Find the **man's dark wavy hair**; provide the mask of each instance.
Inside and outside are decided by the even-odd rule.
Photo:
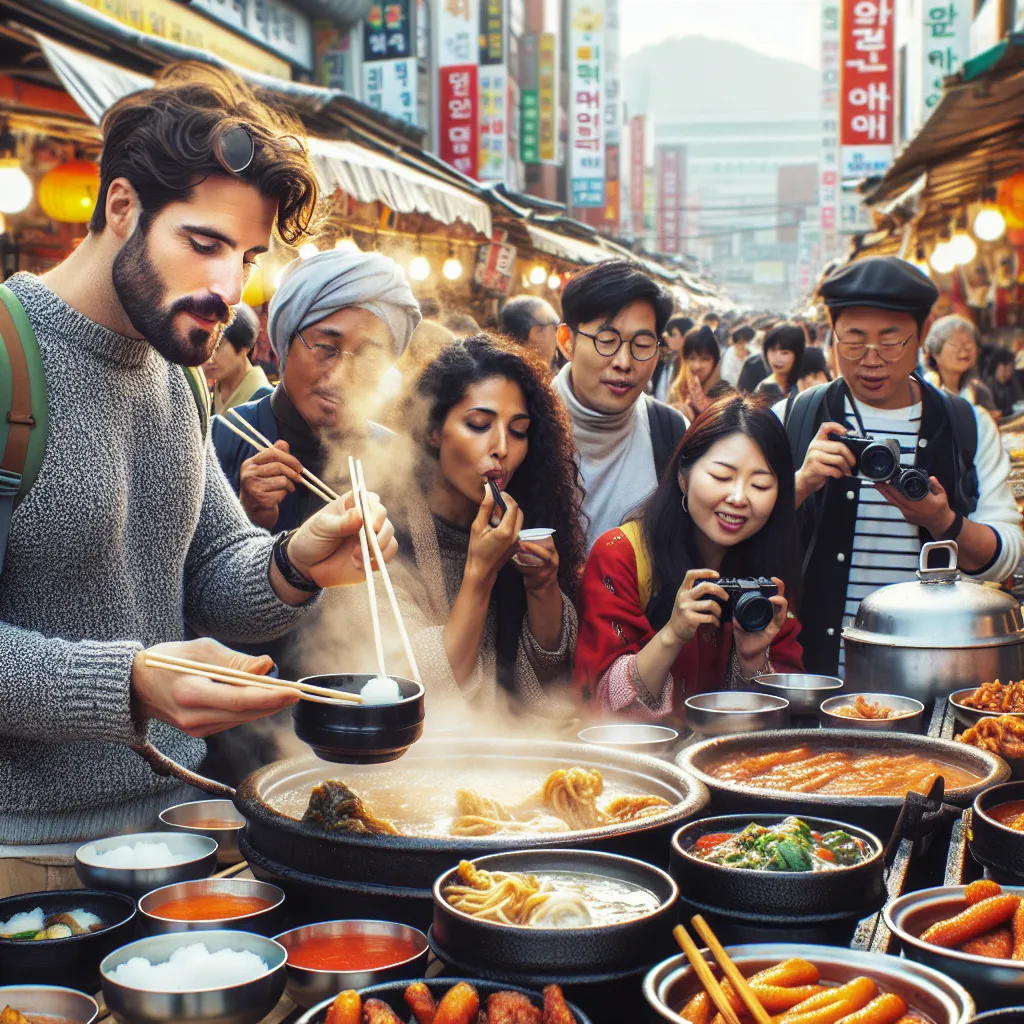
[[[636,300],[645,300],[654,307],[656,319],[656,334],[659,340],[673,311],[673,300],[668,291],[657,282],[637,263],[624,259],[614,259],[590,267],[573,276],[565,285],[561,298],[563,320],[574,333],[583,324],[602,318],[608,323],[625,307]]]
[[[445,348],[421,375],[416,389],[421,400],[427,402],[426,425],[419,440],[425,447],[430,433],[441,428],[451,409],[463,400],[470,387],[488,379],[501,378],[516,382],[524,393],[530,418],[527,455],[506,489],[524,512],[524,528],[545,527],[555,528],[554,542],[559,555],[559,580],[562,591],[575,603],[578,591],[578,581],[586,559],[586,544],[579,513],[580,490],[569,418],[563,405],[547,382],[546,367],[530,352],[502,338],[482,334],[456,341]]]
[[[105,204],[110,183],[118,177],[127,178],[139,196],[145,224],[170,203],[188,199],[193,188],[210,175],[234,175],[221,155],[220,141],[229,130],[242,126],[254,140],[254,155],[251,164],[236,176],[277,201],[276,231],[283,242],[296,246],[311,229],[319,197],[319,186],[304,139],[304,127],[272,94],[249,85],[235,73],[194,62],[184,62],[168,66],[158,75],[154,87],[125,96],[106,111],[101,124],[104,142],[100,165],[100,191],[89,228],[98,234],[106,227]]]

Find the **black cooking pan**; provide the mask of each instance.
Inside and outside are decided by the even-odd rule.
[[[1020,885],[1024,878],[1024,832],[1017,831],[995,819],[990,812],[997,806],[1014,801],[1024,801],[1024,781],[1014,781],[989,788],[979,795],[974,802],[968,834],[968,844],[972,856],[997,882]]]

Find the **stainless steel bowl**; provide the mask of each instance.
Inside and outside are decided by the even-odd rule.
[[[670,756],[672,750],[679,737],[679,733],[674,729],[659,725],[639,723],[614,724],[591,726],[580,731],[577,736],[580,741],[587,743],[655,756]]]
[[[336,971],[299,967],[289,961],[286,967],[287,980],[286,987],[287,995],[298,1006],[307,1009],[346,990],[359,989],[397,979],[418,979],[424,976],[429,955],[429,948],[426,935],[412,927],[392,922],[368,920],[336,920],[309,925],[284,932],[274,938],[289,953],[295,950],[305,941],[314,938],[359,934],[399,938],[415,943],[418,952],[414,956],[385,967],[366,970]]]
[[[220,864],[234,864],[242,860],[238,847],[238,837],[246,821],[229,799],[210,799],[179,804],[168,808],[160,813],[159,818],[162,827],[170,831],[179,830],[189,834],[206,836],[216,841],[218,845],[217,859]],[[234,821],[230,827],[215,827],[203,826],[202,821]]]
[[[953,707],[955,716],[960,723],[969,728],[975,725],[984,718],[997,717],[1004,715],[1012,715],[1016,717],[1024,717],[1024,712],[1006,712],[982,710],[966,706],[962,703],[963,699],[973,694],[979,687],[973,686],[958,690],[949,695],[948,702]]]
[[[286,953],[283,947],[271,939],[246,932],[224,930],[205,932],[200,936],[189,933],[152,936],[127,944],[106,957],[101,964],[102,990],[106,1006],[121,1024],[258,1024],[277,1004],[284,989]],[[134,957],[146,958],[151,963],[165,963],[176,949],[200,942],[211,952],[227,949],[254,952],[268,965],[268,972],[251,981],[226,987],[182,992],[162,992],[138,989],[120,984],[110,978],[110,972]]]
[[[840,708],[853,705],[858,694],[845,694],[822,701],[819,712],[819,723],[826,728],[846,728],[880,732],[920,732],[925,708],[921,702],[912,698],[889,694],[870,694],[862,694],[869,702],[880,704],[897,712],[897,716],[884,719],[865,719],[845,716],[838,713]]]
[[[246,931],[271,936],[280,926],[281,909],[285,899],[284,891],[268,882],[235,878],[210,878],[173,884],[150,892],[139,901],[138,909],[144,934],[164,934],[228,929]],[[270,901],[270,907],[240,916],[215,920],[173,920],[157,916],[155,912],[168,901],[210,894],[230,895],[259,898]]]
[[[31,1015],[61,1018],[71,1024],[93,1024],[99,1015],[99,1007],[95,999],[74,989],[47,985],[11,985],[0,987],[0,1009],[9,1006],[27,1016]]]
[[[951,917],[965,909],[964,886],[943,886],[916,891],[900,897],[884,908],[885,923],[902,943],[904,955],[942,972],[970,989],[981,1009],[996,1008],[1024,1000],[1024,962],[986,958],[952,949],[941,948],[922,941],[919,936],[934,923]],[[1024,896],[1024,887],[1003,886],[1003,892]]]
[[[75,852],[75,871],[85,887],[124,893],[137,899],[151,891],[174,883],[208,877],[216,867],[217,842],[205,836],[173,832],[151,833],[138,833],[93,841],[82,846]],[[174,854],[189,855],[189,860],[165,867],[153,868],[113,868],[91,862],[92,856],[128,844],[134,844],[141,841],[164,843]]]
[[[830,946],[789,943],[733,945],[726,950],[745,977],[792,957],[810,961],[819,969],[821,982],[827,984],[843,984],[859,976],[870,976],[884,990],[899,993],[913,1010],[924,1013],[936,1024],[966,1024],[976,1011],[972,997],[963,986],[930,967],[891,956]],[[700,987],[685,955],[677,955],[654,967],[643,980],[643,995],[659,1020],[680,1024],[689,1024],[677,1011]],[[720,977],[720,971],[709,953],[704,952],[714,973]]]
[[[746,691],[723,691],[698,694],[685,700],[687,724],[699,735],[711,737],[780,728],[784,728],[787,723],[790,702],[783,697],[770,694]]]
[[[757,675],[753,681],[767,693],[786,698],[790,703],[790,715],[817,716],[822,701],[843,687],[843,681],[837,677],[809,674],[787,673]]]

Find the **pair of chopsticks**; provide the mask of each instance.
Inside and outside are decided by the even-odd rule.
[[[772,1017],[767,1013],[749,984],[732,961],[711,929],[700,914],[690,919],[694,928],[707,945],[715,959],[754,1019],[759,1024],[772,1024]],[[673,931],[674,937],[685,954],[708,995],[727,1024],[741,1024],[731,1002],[684,926],[680,924]]]
[[[143,656],[146,666],[177,672],[186,672],[208,678],[213,681],[239,686],[253,686],[269,689],[290,691],[298,694],[301,699],[319,703],[335,704],[341,702],[362,703],[362,697],[358,694],[341,691],[302,682],[284,680],[207,663],[150,652]]]
[[[371,524],[368,496],[361,461],[348,456],[348,460],[352,490],[355,503],[363,521],[363,527],[360,533],[360,545],[369,597],[379,675],[387,677],[370,552],[381,574],[399,632],[412,677],[417,683],[422,680],[379,543]],[[259,450],[273,447],[273,443],[232,408],[228,414],[233,420],[221,416],[221,422],[240,438]],[[341,499],[337,493],[309,470],[303,467],[300,482],[325,503]]]

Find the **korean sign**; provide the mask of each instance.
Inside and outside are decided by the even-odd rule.
[[[438,0],[435,6],[437,13],[437,50],[438,66],[443,69],[452,65],[476,65],[478,61],[479,0]]]
[[[488,291],[502,295],[507,295],[510,288],[517,252],[517,247],[507,244],[508,231],[499,229],[494,232],[490,243],[478,247],[474,279],[478,284]]]
[[[509,88],[506,70],[503,65],[481,66],[478,70],[479,140],[480,151],[477,177],[483,180],[493,180],[504,181],[506,174],[506,155],[508,144],[508,92]]]
[[[894,19],[893,0],[842,0],[839,140],[841,147],[841,173],[843,178],[860,178],[884,172],[892,158],[894,101]]]
[[[363,97],[366,103],[383,112],[411,124],[416,123],[417,111],[417,74],[416,59],[412,57],[402,59],[364,62],[362,67],[363,77]]]
[[[838,235],[838,200],[840,191],[838,133],[838,106],[840,67],[840,0],[824,0],[822,8],[821,35],[821,112],[822,146],[819,164],[819,206],[823,248],[829,258],[839,250]]]
[[[540,35],[538,58],[538,111],[539,157],[542,162],[553,163],[557,160],[557,143],[558,129],[557,106],[557,76],[556,72],[557,38],[554,33],[544,33]]]
[[[925,117],[937,105],[941,97],[943,79],[960,71],[970,52],[971,6],[968,0],[954,0],[941,3],[925,0],[923,9],[924,57],[923,67]]]
[[[646,140],[645,136],[646,120],[644,115],[633,115],[630,120],[630,207],[632,215],[632,233],[638,237],[644,230],[644,191]]]
[[[437,98],[438,106],[437,137],[439,157],[471,177],[478,176],[480,153],[479,128],[478,62],[479,54],[479,0],[439,0],[435,5],[436,49],[439,68]]]
[[[604,207],[605,163],[603,109],[603,76],[605,12],[604,0],[570,0],[570,29],[569,70],[570,92],[569,172],[571,181],[571,203],[573,207]]]
[[[655,221],[657,230],[657,247],[660,252],[677,253],[683,250],[682,240],[684,215],[686,154],[685,146],[658,146],[656,154],[656,186],[657,192]]]
[[[407,58],[414,56],[413,48],[415,37],[412,20],[411,0],[388,0],[388,2],[374,2],[363,24],[363,61],[368,62],[392,59]]]
[[[481,66],[504,64],[504,15],[503,0],[480,0],[479,51],[479,62]]]

